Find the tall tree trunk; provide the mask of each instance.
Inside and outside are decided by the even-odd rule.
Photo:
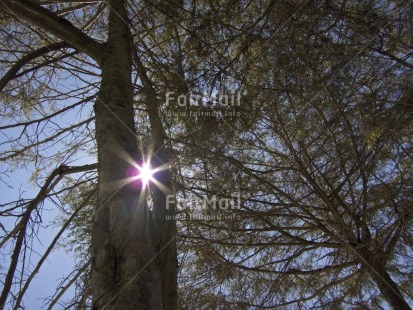
[[[412,309],[405,300],[396,283],[392,279],[383,266],[376,267],[376,272],[371,272],[371,275],[381,292],[384,297],[392,307],[393,309],[398,310],[410,310]]]
[[[370,253],[364,253],[364,264],[366,268],[369,272],[372,278],[378,287],[381,293],[386,300],[391,306],[395,310],[409,310],[413,309],[407,303],[397,285],[388,273],[383,262],[376,258]]]
[[[170,309],[172,310],[177,308],[177,269],[176,236],[176,224],[174,220],[167,220],[168,215],[173,215],[175,211],[175,203],[167,204],[168,199],[167,196],[172,194],[172,181],[170,173],[167,153],[165,145],[166,132],[163,126],[159,112],[159,107],[156,92],[146,72],[146,70],[138,55],[136,54],[135,61],[136,67],[144,87],[148,100],[147,107],[151,130],[152,145],[149,147],[152,151],[151,158],[152,164],[155,169],[161,167],[154,177],[163,187],[156,186],[156,184],[150,185],[154,203],[152,233],[154,245],[159,254],[158,260],[162,279],[162,297],[164,309]]]
[[[126,178],[126,172],[131,165],[123,158],[125,153],[136,160],[140,157],[135,132],[133,101],[133,91],[131,79],[132,66],[131,53],[132,43],[124,1],[118,0],[110,0],[109,5],[109,34],[102,61],[102,84],[95,106],[96,128],[96,136],[98,148],[99,174],[99,201],[93,222],[92,245],[92,291],[93,309],[165,309],[168,301],[163,299],[162,257],[156,255],[160,249],[153,235],[154,231],[163,231],[163,227],[159,227],[157,222],[152,220],[152,216],[145,203],[139,200],[140,192],[129,186],[120,186],[119,181]]]
[[[152,130],[153,151],[153,156],[152,161],[155,167],[165,167],[154,176],[158,181],[166,187],[164,188],[157,187],[154,183],[152,187],[154,205],[153,220],[153,230],[154,242],[156,249],[159,253],[158,259],[162,281],[162,296],[164,309],[172,310],[177,308],[177,264],[176,241],[176,222],[169,216],[171,220],[167,220],[168,216],[174,214],[175,208],[174,204],[167,204],[167,196],[173,193],[167,189],[172,189],[172,181],[170,175],[167,158],[165,143],[165,132],[159,114],[158,106],[156,100],[151,100],[148,106],[149,118]]]

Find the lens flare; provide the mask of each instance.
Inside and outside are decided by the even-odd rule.
[[[138,173],[136,176],[136,178],[141,180],[144,187],[147,187],[149,183],[150,182],[154,180],[153,178],[153,174],[154,172],[151,168],[149,164],[144,163],[142,166],[138,166]]]
[[[143,159],[136,161],[130,157],[130,155],[123,151],[119,151],[119,156],[131,165],[125,170],[125,178],[118,181],[116,185],[114,184],[118,189],[126,185],[127,185],[133,189],[140,190],[144,192],[148,190],[150,186],[154,185],[155,187],[159,189],[163,192],[168,194],[172,192],[172,189],[169,188],[156,179],[163,171],[167,170],[171,167],[171,163],[166,163],[157,167],[153,168],[150,163],[151,163],[150,155],[149,154],[145,160]],[[144,195],[139,196],[144,198]]]

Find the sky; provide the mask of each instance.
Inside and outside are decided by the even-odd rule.
[[[52,251],[31,283],[24,297],[23,302],[26,309],[41,309],[44,304],[44,299],[51,296],[63,278],[67,276],[73,269],[75,265],[74,253],[66,253],[66,249],[58,248]],[[45,179],[41,179],[37,185],[29,179],[35,170],[34,163],[30,163],[18,168],[13,168],[13,171],[6,174],[2,173],[11,167],[4,163],[0,165],[0,176],[1,180],[0,185],[0,204],[2,204],[19,199],[19,196],[24,199],[33,199],[38,193],[40,188],[44,183]],[[42,210],[41,217],[42,224],[38,232],[37,238],[33,238],[31,246],[33,250],[27,260],[30,261],[29,270],[33,270],[37,263],[52,241],[60,229],[54,222],[62,216],[62,212],[50,201],[46,199],[43,205],[41,203],[37,208]],[[9,245],[0,250],[0,264],[3,273],[7,271],[10,264],[10,253],[12,249],[9,241]],[[95,163],[96,159],[90,157],[86,154],[79,153],[79,155],[70,157],[70,166],[82,165]],[[15,217],[7,217],[1,216],[0,223],[9,231],[14,228],[17,221]],[[69,111],[59,122],[60,126],[68,125],[72,122],[77,122],[77,117],[74,111]],[[0,137],[0,154],[9,149],[8,143],[2,144],[7,138],[3,133]],[[47,177],[58,165],[58,163],[54,166],[47,167],[41,174]],[[74,289],[69,289],[64,295],[63,300],[73,297]],[[8,134],[16,135],[20,134],[19,128],[10,130]],[[48,152],[53,152],[58,151],[59,145],[54,145]],[[64,240],[67,235],[64,233],[60,240]],[[4,235],[4,231],[0,231],[0,236]],[[20,264],[17,272],[22,269]],[[76,175],[69,175],[75,179]],[[3,120],[0,125],[5,125]],[[66,102],[67,106],[72,102]]]
[[[59,280],[70,272],[74,265],[74,260],[62,248],[53,252],[43,265],[39,273],[37,274],[29,288],[24,299],[25,309],[40,309],[43,304],[42,298],[48,297],[55,289]],[[51,225],[56,216],[59,214],[50,203],[46,202],[43,208],[51,211],[41,213],[43,222],[48,228],[39,230],[38,238],[33,240],[33,249],[38,253],[42,253],[45,251],[59,229]],[[1,203],[8,201],[15,200],[19,193],[20,184],[19,180],[26,180],[30,177],[28,171],[19,170],[14,173],[14,177],[10,179],[10,184],[11,188],[2,183],[0,185]],[[37,189],[27,183],[23,185],[26,192],[25,198],[34,197],[37,191]],[[3,254],[11,247],[6,247],[1,253],[0,260],[3,267],[8,268],[10,262],[9,257]],[[8,230],[15,226],[15,219],[9,218],[1,217],[1,222]],[[40,256],[32,252],[31,257],[33,264],[39,260]]]

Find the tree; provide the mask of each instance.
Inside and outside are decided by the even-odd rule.
[[[76,251],[76,267],[45,304],[70,308],[177,309],[177,275],[176,232],[178,228],[179,307],[191,309],[203,307],[216,308],[379,308],[389,305],[396,309],[409,309],[412,300],[411,219],[409,212],[412,185],[411,138],[411,5],[402,1],[222,1],[47,1],[4,0],[0,5],[2,17],[2,68],[6,73],[0,81],[4,138],[2,160],[7,162],[1,176],[26,165],[34,167],[33,179],[41,190],[34,200],[21,193],[19,198],[2,205],[1,216],[15,218],[17,225],[4,226],[1,244],[8,257],[8,267],[1,270],[5,277],[0,303],[18,309],[24,302],[25,291],[54,247],[58,245]],[[61,211],[58,233],[37,262],[27,258],[38,250],[31,247],[42,224],[46,200]],[[137,180],[136,171],[149,161],[156,172],[148,186]],[[241,105],[223,104],[217,96],[240,95]],[[63,303],[62,297],[72,284],[77,286],[73,298]],[[170,193],[176,192],[177,211],[172,207]],[[202,97],[197,105],[187,99],[193,95]],[[98,164],[81,162],[94,156]]]
[[[195,195],[210,194],[233,195],[236,190],[244,194],[242,208],[231,212],[239,216],[241,220],[221,221],[214,218],[206,222],[183,218],[179,232],[187,244],[182,255],[181,299],[189,309],[205,304],[212,308],[287,308],[338,308],[349,307],[381,308],[386,302],[394,309],[410,309],[412,272],[411,265],[411,219],[409,210],[411,191],[411,89],[406,83],[411,77],[410,63],[399,60],[412,58],[406,46],[410,37],[404,32],[388,34],[388,28],[396,29],[409,7],[370,3],[366,8],[362,5],[330,4],[326,2],[321,14],[319,5],[308,5],[300,11],[300,16],[294,15],[298,8],[291,8],[292,16],[284,19],[279,9],[268,26],[274,28],[285,20],[291,21],[283,32],[271,31],[274,35],[264,51],[260,49],[260,58],[248,63],[249,78],[241,81],[247,90],[243,100],[252,99],[243,121],[251,126],[233,130],[236,142],[216,149],[204,142],[179,137],[179,142],[200,150],[188,154],[188,159],[195,155],[204,166],[193,160],[181,169],[193,171],[191,178],[182,178],[181,197],[189,201]],[[382,55],[392,45],[392,53],[406,56]],[[229,184],[230,193],[218,183]]]
[[[152,95],[151,83],[134,47],[127,14],[125,1],[111,1],[106,5],[92,2],[75,6],[65,1],[50,5],[50,10],[33,1],[2,1],[1,7],[10,34],[25,55],[17,59],[2,80],[2,87],[9,86],[6,99],[14,103],[14,89],[10,82],[31,72],[37,73],[41,68],[50,68],[46,73],[51,79],[55,75],[53,69],[57,62],[67,57],[80,53],[88,57],[74,60],[82,62],[80,71],[85,70],[86,76],[100,70],[100,79],[94,107],[94,112],[98,165],[98,200],[93,221],[91,248],[92,258],[91,264],[92,272],[91,284],[94,309],[123,308],[176,309],[176,258],[174,221],[165,221],[165,195],[173,193],[169,169],[160,169],[154,177],[163,185],[162,190],[153,188],[154,206],[150,211],[145,201],[145,189],[140,183],[140,190],[124,184],[128,169],[144,158],[137,145],[132,77],[132,59],[134,55],[138,74],[148,95],[147,107],[152,131],[153,155],[150,159],[153,169],[162,168],[167,161],[163,139],[164,131],[159,119],[157,98]],[[9,233],[9,237],[17,232],[19,236],[16,242],[10,268],[6,278],[1,300],[2,309],[7,301],[30,214],[39,201],[35,205],[29,204],[25,211],[24,224],[19,225],[16,231]],[[43,89],[32,89],[36,82],[36,76],[21,89],[23,93],[32,92],[27,98],[21,98],[35,110],[41,109],[34,104],[35,99],[54,92],[62,95],[60,88],[42,84]],[[38,58],[56,51],[58,56],[37,66],[32,64]],[[62,176],[57,168],[46,182],[43,191],[50,191],[49,185],[56,175]],[[33,146],[11,153],[9,157],[24,156]],[[103,21],[108,24],[104,36],[95,35],[94,30],[104,31],[98,24]],[[15,36],[23,29],[36,38]],[[75,49],[74,53],[59,53],[64,48]],[[56,137],[49,137],[37,143],[42,144]],[[19,124],[25,134],[28,124]],[[107,10],[107,19],[101,16],[102,10]],[[53,114],[43,118],[49,121],[53,118]],[[73,18],[72,23],[62,14]],[[30,66],[19,75],[20,69]],[[32,52],[26,50],[37,45]],[[90,35],[85,33],[90,26]],[[65,131],[60,130],[57,137]],[[46,193],[40,193],[42,199]],[[20,22],[17,26],[14,19]],[[55,114],[61,113],[66,107]],[[50,39],[50,44],[44,44]],[[39,124],[39,120],[32,122]]]

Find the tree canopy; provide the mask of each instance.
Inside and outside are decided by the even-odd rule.
[[[30,308],[26,292],[53,252],[62,249],[73,257],[74,268],[44,300],[44,307],[71,309],[252,309],[411,309],[413,302],[413,219],[411,213],[413,198],[413,85],[413,5],[408,1],[235,1],[231,0],[183,1],[45,1],[1,0],[0,5],[1,170],[0,182],[10,193],[0,206],[2,255],[0,308]],[[134,174],[147,163],[154,171],[147,186]],[[45,233],[54,235],[49,245],[37,240]]]

